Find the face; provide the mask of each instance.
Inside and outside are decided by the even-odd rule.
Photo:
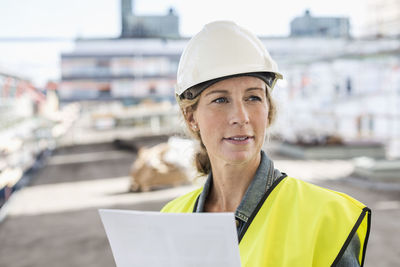
[[[216,162],[231,164],[241,164],[252,161],[259,161],[260,151],[264,141],[268,124],[268,103],[266,93],[266,86],[264,82],[258,78],[247,76],[242,76],[233,78],[226,79],[214,84],[202,92],[196,109],[190,117],[189,124],[194,129],[200,132],[201,138],[206,148],[212,164]]]

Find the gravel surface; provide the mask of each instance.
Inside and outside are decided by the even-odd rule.
[[[6,206],[7,216],[0,226],[0,267],[79,266],[115,266],[109,245],[97,211],[98,208],[113,208],[157,211],[169,200],[194,188],[194,185],[142,193],[128,193],[130,166],[136,157],[136,153],[109,143],[102,144],[71,147],[58,149],[48,161],[46,166],[37,173],[32,183],[15,194]],[[368,205],[373,210],[372,227],[365,266],[370,267],[400,266],[400,189],[395,186],[376,186],[372,183],[351,178],[352,164],[346,161],[302,161],[278,158],[275,165],[291,176],[305,179],[322,186],[347,193]],[[157,139],[142,141],[148,145],[162,141]]]

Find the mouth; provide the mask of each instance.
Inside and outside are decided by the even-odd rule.
[[[235,142],[245,142],[251,139],[254,139],[254,136],[242,135],[238,136],[234,136],[223,138],[225,140]]]

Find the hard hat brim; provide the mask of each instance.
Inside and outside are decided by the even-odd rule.
[[[220,81],[231,78],[243,76],[250,76],[258,78],[264,81],[268,86],[271,90],[272,90],[276,83],[277,79],[282,79],[282,75],[280,73],[268,72],[252,72],[248,73],[244,73],[225,76],[214,79],[200,83],[191,87],[186,90],[179,96],[181,100],[184,99],[188,99],[190,100],[196,98],[203,91],[214,84]]]

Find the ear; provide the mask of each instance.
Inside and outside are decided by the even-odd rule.
[[[197,123],[195,111],[187,109],[185,113],[185,118],[190,128],[194,131],[198,131],[198,125]]]

